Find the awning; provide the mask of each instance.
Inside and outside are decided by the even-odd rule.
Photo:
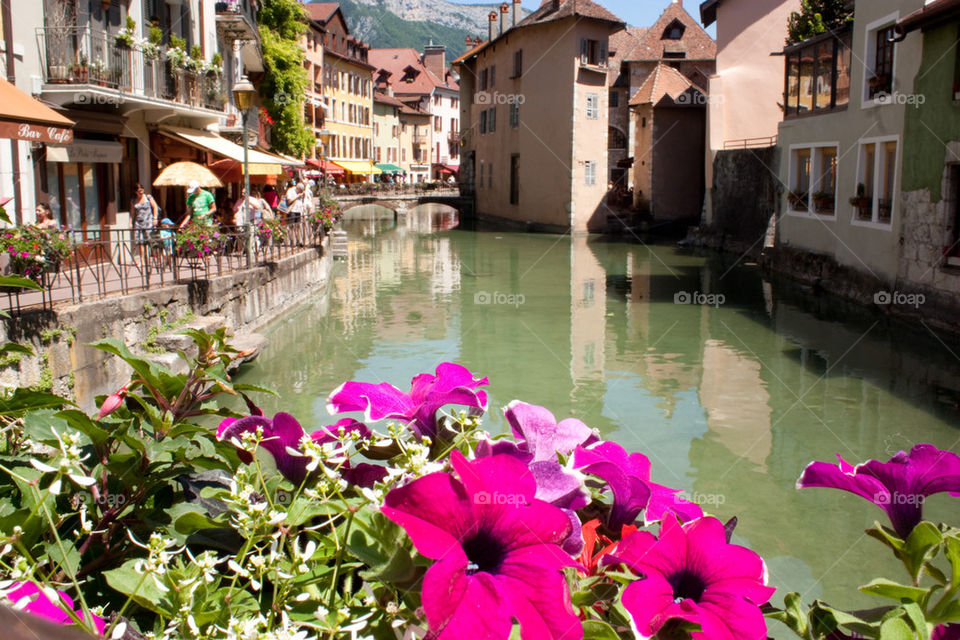
[[[306,164],[311,167],[323,171],[328,175],[343,175],[345,172],[343,168],[332,162],[312,159],[307,159]]]
[[[379,163],[375,165],[375,166],[385,173],[407,173],[402,168],[396,165],[389,163]]]
[[[223,181],[235,182],[235,180],[229,179],[225,179],[225,176],[232,177],[239,174],[241,181],[243,178],[243,163],[229,158],[210,163],[209,168]],[[277,175],[282,175],[284,171],[282,166],[278,164],[254,163],[248,163],[248,173],[252,176]]]
[[[73,122],[22,91],[4,79],[0,78],[0,138],[23,140],[41,143],[70,144],[73,140]]]
[[[46,150],[46,160],[50,162],[73,163],[79,162],[86,163],[120,163],[123,158],[123,145],[118,142],[87,140],[77,140],[69,146],[48,146]]]
[[[351,174],[362,175],[375,175],[383,173],[379,168],[375,167],[371,162],[343,161],[336,161],[334,164],[341,167]]]
[[[457,175],[459,171],[459,167],[454,167],[447,165],[437,164],[433,166],[441,173],[453,175]]]
[[[244,156],[243,147],[228,140],[212,132],[176,127],[160,127],[159,132],[174,139],[178,139],[191,145],[230,159],[243,162]],[[285,159],[275,155],[262,152],[255,149],[248,149],[250,163],[282,165],[288,165],[300,162]]]

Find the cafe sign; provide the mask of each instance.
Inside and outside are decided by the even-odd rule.
[[[0,121],[0,138],[22,140],[40,143],[69,144],[73,142],[73,131],[68,128],[5,121]]]

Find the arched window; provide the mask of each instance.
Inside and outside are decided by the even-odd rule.
[[[618,150],[627,149],[627,137],[622,131],[615,127],[611,126],[608,129],[608,149],[613,150]]]

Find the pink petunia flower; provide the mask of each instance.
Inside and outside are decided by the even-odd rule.
[[[13,606],[29,613],[63,625],[74,625],[74,620],[67,611],[71,611],[80,619],[84,618],[82,611],[75,610],[73,600],[65,593],[57,590],[60,602],[55,604],[35,582],[14,582],[9,588],[0,592]],[[105,620],[98,616],[89,613],[91,620],[99,635],[103,635],[106,627]]]
[[[776,589],[766,586],[767,572],[762,559],[753,551],[727,542],[724,525],[713,517],[702,517],[681,526],[671,512],[662,519],[659,539],[645,531],[632,533],[623,539],[606,563],[623,562],[642,577],[628,585],[623,592],[623,605],[630,614],[639,637],[651,638],[670,621],[686,621],[700,626],[700,630],[692,633],[694,640],[767,640],[767,629],[760,607],[768,601]]]
[[[470,462],[455,449],[450,460],[459,478],[447,473],[433,473],[389,492],[381,512],[406,530],[419,554],[434,560],[423,579],[422,600],[432,640],[474,638],[505,640],[510,636],[513,619],[519,621],[523,640],[581,640],[583,627],[573,610],[563,568],[578,566],[559,546],[570,534],[571,522],[561,509],[535,498],[536,484],[525,464],[508,455],[494,455]]]

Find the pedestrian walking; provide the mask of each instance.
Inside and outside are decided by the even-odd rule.
[[[151,195],[147,194],[142,184],[138,182],[135,186],[135,192],[131,202],[131,211],[133,218],[136,244],[143,245],[147,243],[149,239],[150,231],[159,225],[160,213],[159,207]]]

